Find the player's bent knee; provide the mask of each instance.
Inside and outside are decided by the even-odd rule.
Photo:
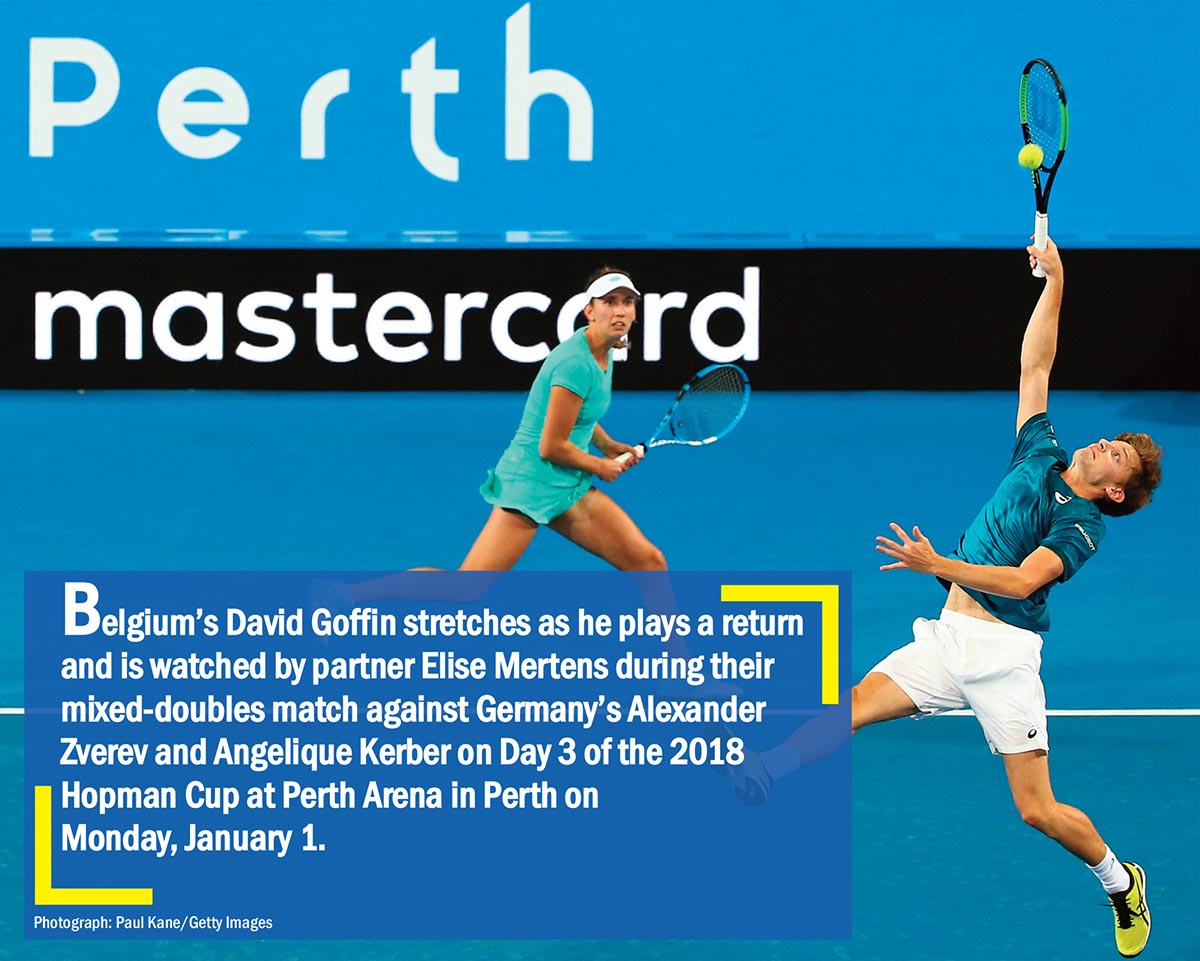
[[[1028,826],[1044,834],[1051,835],[1053,831],[1053,812],[1050,806],[1039,803],[1029,803],[1027,804],[1018,804],[1018,812],[1023,822]]]

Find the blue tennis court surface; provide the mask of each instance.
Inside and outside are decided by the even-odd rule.
[[[10,431],[1,487],[10,518],[0,553],[0,707],[22,705],[22,573],[48,569],[313,569],[370,571],[458,564],[488,512],[475,490],[511,436],[524,399],[515,394],[8,393],[0,393]],[[0,958],[29,959],[614,959],[844,959],[1012,961],[1116,957],[1104,894],[1085,868],[1016,817],[999,762],[989,755],[973,718],[894,722],[862,732],[854,744],[855,892],[853,941],[828,943],[544,942],[391,943],[387,942],[23,942],[21,718],[0,718],[4,826],[0,833]],[[937,612],[943,594],[933,579],[904,572],[879,573],[873,538],[891,521],[920,526],[940,551],[950,550],[1007,465],[1014,431],[1015,394],[756,394],[743,425],[711,449],[657,451],[609,489],[679,570],[849,570],[853,577],[854,675],[909,638],[912,618]],[[1194,393],[1052,395],[1050,412],[1061,441],[1072,448],[1125,429],[1150,431],[1166,448],[1163,486],[1147,511],[1111,522],[1103,548],[1077,579],[1055,590],[1043,670],[1051,710],[1193,710],[1200,707],[1200,592],[1194,559],[1200,527],[1200,399]],[[1146,866],[1155,925],[1146,959],[1200,959],[1200,718],[1193,716],[1070,716],[1051,719],[1052,765],[1057,796],[1086,810],[1118,854]],[[658,422],[666,396],[618,393],[604,426],[619,439],[637,441]],[[520,565],[526,569],[598,570],[602,564],[545,530]],[[798,864],[796,911],[822,911],[821,883]],[[802,770],[777,784],[777,791],[804,791]],[[746,851],[748,873],[771,858],[771,851]]]

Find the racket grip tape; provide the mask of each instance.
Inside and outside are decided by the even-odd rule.
[[[1038,250],[1045,250],[1047,246],[1048,236],[1048,214],[1036,211],[1035,216],[1034,247]],[[1032,270],[1032,276],[1040,278],[1045,277],[1045,273],[1040,265],[1035,265]]]
[[[632,452],[625,452],[617,457],[616,460],[620,463],[627,463],[634,456]],[[634,445],[638,451],[640,456],[645,457],[646,448],[644,444]]]

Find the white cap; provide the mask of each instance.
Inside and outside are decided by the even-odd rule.
[[[621,288],[627,288],[640,297],[640,293],[627,275],[619,272],[611,272],[603,275],[591,283],[586,292],[589,299],[602,298],[612,291]]]

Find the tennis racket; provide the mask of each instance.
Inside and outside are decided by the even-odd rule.
[[[1036,210],[1035,217],[1034,246],[1039,250],[1046,249],[1048,233],[1048,201],[1054,180],[1065,153],[1069,128],[1067,101],[1063,86],[1053,67],[1046,60],[1034,59],[1025,66],[1021,78],[1019,98],[1019,109],[1022,131],[1026,144],[1034,144],[1043,150],[1043,160],[1040,166],[1032,171]],[[1044,272],[1039,265],[1033,268],[1033,276],[1044,277]]]
[[[741,420],[748,406],[750,387],[747,375],[740,367],[730,364],[717,364],[706,367],[693,376],[678,392],[667,412],[648,441],[638,446],[643,456],[648,449],[674,444],[701,446],[713,443],[729,433]],[[627,462],[633,455],[627,451],[616,459],[621,462]]]

